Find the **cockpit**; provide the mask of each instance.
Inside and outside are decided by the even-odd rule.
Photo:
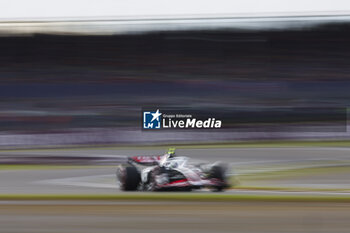
[[[186,157],[178,156],[180,157],[175,157],[169,158],[171,157],[166,158],[161,165],[162,166],[168,168],[177,168],[185,166],[185,163],[186,165],[188,159]]]

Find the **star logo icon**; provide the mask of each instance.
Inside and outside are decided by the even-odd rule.
[[[151,114],[152,116],[151,122],[153,122],[155,120],[159,121],[159,116],[163,115],[161,114],[163,113],[159,113],[159,109],[158,108],[156,112]]]
[[[160,129],[161,127],[161,122],[162,114],[158,108],[157,111],[143,111],[143,129]]]

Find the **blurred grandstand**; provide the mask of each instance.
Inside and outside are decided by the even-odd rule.
[[[253,30],[237,29],[218,29],[171,31],[163,31],[133,34],[111,35],[53,35],[33,33],[25,36],[4,34],[0,39],[0,146],[57,145],[78,144],[186,142],[207,142],[285,138],[312,139],[325,138],[330,139],[349,138],[350,134],[331,130],[324,132],[288,132],[284,129],[280,132],[250,128],[244,132],[225,130],[218,132],[161,132],[153,133],[140,131],[142,106],[171,107],[180,107],[190,109],[204,109],[225,112],[229,109],[258,109],[290,107],[333,107],[346,108],[350,98],[349,88],[350,58],[350,49],[348,45],[350,41],[349,24],[340,22],[322,24],[309,27],[293,27],[282,30],[274,30],[261,28]]]

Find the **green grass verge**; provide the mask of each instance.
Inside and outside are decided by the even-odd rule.
[[[348,187],[342,188],[341,185],[337,188],[297,187],[290,186],[286,187],[282,186],[280,188],[278,184],[283,184],[287,181],[295,179],[299,180],[304,178],[305,179],[311,179],[319,177],[321,175],[326,175],[331,178],[336,179],[335,175],[340,175],[350,177],[350,166],[346,164],[343,165],[331,166],[324,165],[323,167],[295,168],[276,171],[265,171],[254,173],[245,174],[231,177],[231,183],[233,184],[234,188],[252,190],[259,190],[292,191],[325,191],[347,192],[350,190]]]
[[[350,175],[350,165],[346,164],[343,165],[341,164],[334,166],[330,166],[326,164],[324,165],[320,165],[320,167],[309,167],[297,168],[293,168],[275,171],[264,171],[251,173],[247,174],[239,175],[239,179],[242,180],[259,180],[263,179],[263,180],[267,179],[270,180],[272,179],[291,178],[303,176],[309,176],[323,174],[337,174],[341,173]]]
[[[133,194],[127,193],[129,194],[103,195],[54,195],[30,194],[26,195],[16,194],[0,194],[0,200],[13,201],[36,200],[43,200],[72,201],[148,201],[182,201],[205,202],[241,202],[245,201],[264,202],[333,202],[350,203],[350,196],[305,196],[269,195],[244,195],[222,194],[191,194],[155,193],[137,193]]]

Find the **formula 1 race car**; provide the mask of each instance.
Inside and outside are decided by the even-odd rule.
[[[175,149],[170,149],[164,156],[141,156],[129,157],[126,163],[118,167],[116,173],[120,188],[125,191],[190,191],[194,189],[209,188],[214,191],[221,191],[229,187],[227,176],[228,167],[217,162],[212,164],[205,164],[201,163],[197,164],[191,164],[188,157],[180,156],[175,155]]]

